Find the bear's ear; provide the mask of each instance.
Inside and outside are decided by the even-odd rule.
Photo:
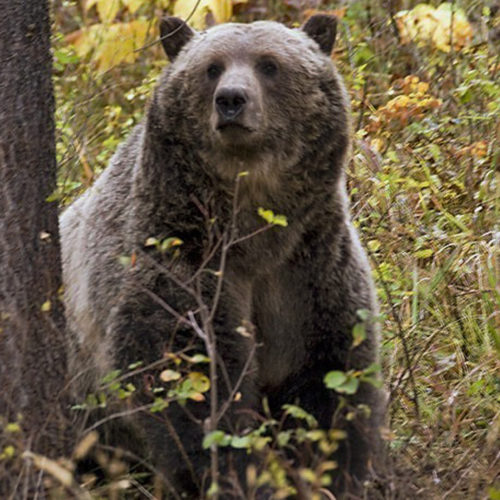
[[[337,26],[337,17],[330,15],[318,14],[310,17],[304,24],[301,29],[318,44],[320,48],[325,54],[330,55],[335,41]]]
[[[194,36],[195,32],[188,26],[186,22],[179,18],[167,16],[161,19],[160,22],[160,38],[165,52],[171,62],[175,59],[182,47]]]

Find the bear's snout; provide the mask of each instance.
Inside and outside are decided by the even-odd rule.
[[[215,139],[219,144],[232,146],[236,143],[254,144],[258,136],[258,132],[262,130],[263,126],[262,100],[260,83],[256,77],[254,69],[248,64],[238,64],[234,62],[227,63],[224,72],[221,74],[213,93],[210,118],[212,130],[215,134]]]
[[[234,121],[243,111],[248,100],[247,94],[243,88],[237,87],[223,87],[216,92],[215,99],[215,107],[222,122],[218,126]]]

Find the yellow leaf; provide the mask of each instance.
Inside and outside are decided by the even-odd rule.
[[[146,2],[143,0],[121,0],[122,3],[127,9],[131,14],[133,14]]]
[[[209,7],[208,6],[209,0],[201,0],[197,6],[197,0],[177,0],[174,5],[173,11],[173,15],[187,21],[189,25],[196,29],[204,29],[206,26],[206,17],[209,11]]]
[[[230,20],[232,16],[232,10],[233,4],[232,0],[211,0],[209,3],[209,8],[213,14],[217,23],[221,23],[226,22]]]
[[[205,396],[200,392],[191,392],[188,397],[188,398],[198,402],[199,404],[201,401],[205,401]]]
[[[272,210],[267,210],[259,206],[258,211],[258,215],[260,216],[270,224],[277,225],[284,227],[286,227],[288,224],[286,216],[277,214],[275,215]]]
[[[210,387],[210,381],[207,376],[202,373],[198,372],[191,372],[187,375],[192,384],[193,389],[198,392],[206,392]]]
[[[114,20],[119,10],[120,6],[120,0],[97,0],[97,9],[100,20],[104,23],[109,23]]]
[[[102,28],[102,25],[98,24],[77,31],[70,34],[67,38],[70,40],[74,47],[76,52],[80,57],[84,57],[88,55],[96,45],[97,34],[98,28]]]
[[[452,6],[448,1],[440,5],[437,9],[427,4],[419,4],[409,11],[401,11],[397,13],[395,17],[402,43],[405,44],[413,41],[417,43],[431,43],[440,50],[446,52],[450,51],[450,43],[452,39],[455,50],[459,50],[463,47],[470,44],[472,40],[473,30],[463,10]]]
[[[0,455],[0,461],[1,459],[12,458],[15,454],[15,450],[14,446],[10,445],[9,445],[4,448],[2,453]]]
[[[73,42],[77,53],[81,58],[93,52],[93,58],[97,63],[100,70],[105,71],[123,62],[132,63],[138,57],[138,53],[134,51],[144,45],[148,28],[148,23],[144,20],[140,19],[126,23],[115,23],[107,25],[101,23],[93,25],[72,36]]]
[[[156,238],[152,237],[148,237],[145,242],[144,245],[144,246],[148,247],[153,246],[155,246],[159,244],[159,242]]]
[[[178,372],[168,369],[166,369],[160,373],[160,378],[163,382],[167,382],[177,380],[181,378],[181,374]]]
[[[231,19],[232,15],[232,6],[233,4],[231,0],[201,0],[198,4],[198,0],[177,0],[174,5],[173,15],[185,20],[195,29],[204,29],[206,26],[207,17],[209,13],[212,15],[216,23],[222,23]]]
[[[428,90],[429,88],[429,84],[426,82],[421,82],[417,84],[417,92],[421,94],[425,94]]]
[[[49,312],[51,309],[51,303],[49,299],[42,304],[41,309],[42,312]]]
[[[21,431],[21,429],[20,425],[16,422],[11,422],[13,423],[8,423],[5,427],[5,431],[8,433],[17,433]]]
[[[375,138],[370,140],[370,146],[377,152],[383,152],[385,148],[385,142],[383,138]],[[370,250],[375,251],[379,248],[377,247],[376,249],[372,249],[369,245]]]
[[[375,239],[368,241],[368,243],[367,245],[370,251],[374,252],[378,251],[381,245],[380,241]],[[372,141],[372,145],[373,147],[373,143]],[[379,149],[378,151],[380,151]]]
[[[189,394],[188,398],[197,402],[201,402],[205,400],[205,399],[204,395],[198,392],[194,392]]]

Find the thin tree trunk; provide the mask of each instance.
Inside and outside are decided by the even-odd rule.
[[[0,431],[2,423],[15,420],[20,412],[25,446],[39,453],[55,456],[64,451],[64,420],[61,410],[63,404],[61,396],[66,382],[66,356],[64,311],[60,300],[61,272],[57,204],[46,200],[56,187],[56,170],[54,124],[54,101],[51,77],[52,65],[50,50],[50,24],[47,0],[0,0],[0,293]]]

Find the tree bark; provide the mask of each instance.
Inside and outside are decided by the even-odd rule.
[[[0,141],[0,452],[2,423],[16,420],[21,413],[24,447],[43,454],[55,456],[64,451],[63,391],[66,383],[66,346],[64,312],[60,298],[61,272],[57,204],[46,200],[56,187],[56,168],[54,122],[54,102],[51,76],[52,62],[50,50],[50,21],[47,0],[0,0]]]

